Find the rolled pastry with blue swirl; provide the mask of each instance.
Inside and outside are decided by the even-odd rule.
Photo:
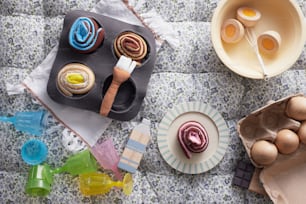
[[[208,135],[206,130],[205,129],[200,123],[193,121],[188,121],[180,126],[178,132],[178,138],[180,145],[184,152],[187,158],[189,159],[192,157],[192,153],[200,153],[204,151],[207,147],[209,143]]]
[[[58,87],[63,94],[67,96],[80,95],[88,93],[93,87],[95,82],[95,76],[92,70],[88,67],[82,64],[78,63],[71,63],[66,65],[60,70],[60,71],[57,76],[57,83]]]
[[[71,47],[75,50],[80,53],[89,53],[95,51],[101,44],[104,38],[104,29],[99,25],[98,24],[95,19],[86,17],[80,17],[75,20],[70,29],[69,34],[69,43]]]

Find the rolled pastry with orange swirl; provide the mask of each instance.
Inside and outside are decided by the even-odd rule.
[[[184,152],[187,158],[189,159],[192,157],[192,153],[200,153],[204,151],[207,147],[209,142],[207,131],[205,129],[200,123],[193,121],[189,121],[181,125],[178,131],[178,138],[180,145]]]
[[[91,90],[94,85],[95,81],[95,76],[92,70],[88,67],[82,64],[76,63],[72,63],[64,66],[60,71],[57,76],[57,84],[60,90],[64,95],[69,96],[85,94]]]
[[[123,55],[130,58],[135,61],[139,64],[141,64],[146,56],[148,51],[147,44],[143,38],[139,35],[135,33],[131,32],[123,32],[119,36],[118,35],[114,41],[114,50],[117,57],[120,58],[121,55]]]
[[[80,53],[88,53],[92,52],[98,48],[102,42],[104,38],[104,29],[99,25],[98,24],[95,19],[86,17],[80,17],[75,20],[70,29],[69,34],[69,43],[72,47],[72,48]]]

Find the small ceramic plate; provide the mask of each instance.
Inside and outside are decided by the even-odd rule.
[[[229,130],[222,116],[214,109],[208,105],[200,102],[186,102],[188,103],[179,104],[168,111],[160,123],[158,131],[157,140],[159,149],[162,156],[169,165],[178,171],[189,174],[197,174],[205,172],[216,166],[222,159],[227,149],[229,138]],[[209,144],[206,150],[201,153],[193,153],[191,159],[188,159],[185,155],[181,147],[177,138],[177,131],[182,124],[189,121],[197,121],[203,125],[208,133],[209,140]]]

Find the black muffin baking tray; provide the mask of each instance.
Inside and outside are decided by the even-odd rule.
[[[141,36],[146,42],[148,50],[146,57],[140,66],[136,67],[132,73],[130,78],[121,85],[116,96],[111,109],[107,117],[118,120],[125,121],[129,120],[135,117],[139,111],[142,101],[145,96],[148,83],[155,63],[156,55],[155,39],[153,35],[147,28],[126,23],[109,17],[94,13],[85,11],[78,10],[68,13],[65,17],[62,32],[60,38],[58,50],[54,63],[51,70],[47,86],[47,92],[51,99],[59,103],[78,108],[88,110],[99,113],[101,104],[104,96],[112,80],[113,69],[119,58],[115,55],[113,44],[116,37],[124,32],[132,32]],[[72,25],[78,17],[87,17],[95,20],[100,26],[104,28],[104,39],[101,45],[93,52],[86,54],[77,52],[69,45],[69,32]],[[78,63],[86,65],[94,72],[95,78],[95,82],[93,88],[87,93],[79,95],[68,96],[62,93],[57,84],[57,76],[60,70],[66,65],[72,63]]]

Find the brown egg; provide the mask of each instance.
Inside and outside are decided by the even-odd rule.
[[[297,135],[298,133],[299,138],[302,143],[306,144],[306,121],[302,122],[302,123],[299,129]]]
[[[292,153],[296,151],[299,145],[299,138],[297,134],[291,130],[287,129],[283,129],[278,132],[275,140],[275,144],[277,147],[279,152],[283,154],[288,154]]]
[[[251,149],[251,156],[252,158],[257,164],[262,165],[268,165],[272,163],[276,160],[278,153],[278,151],[275,145],[272,143],[268,141],[264,140],[259,140],[254,143]]]
[[[289,117],[294,119],[297,120],[306,120],[306,97],[304,96],[294,96],[296,97],[292,97],[288,102],[286,109],[286,113]]]

